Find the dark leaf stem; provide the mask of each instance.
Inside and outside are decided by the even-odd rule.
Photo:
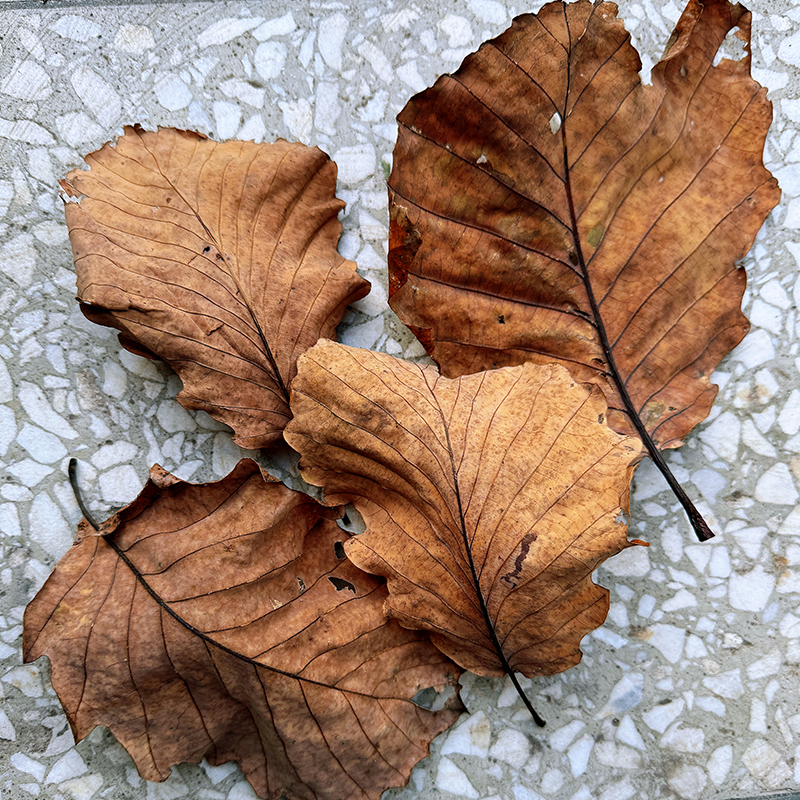
[[[504,653],[486,604],[475,565],[466,528],[466,522],[459,488],[457,471],[455,465],[448,427],[441,409],[439,409],[450,459],[454,490],[458,508],[460,530],[473,583],[481,612],[491,641],[501,663],[503,669],[509,677],[520,698],[535,722],[540,727],[545,727],[546,723],[538,714],[527,697]]]
[[[593,289],[588,269],[579,237],[577,220],[571,188],[568,151],[566,133],[570,78],[570,66],[568,58],[566,79],[567,89],[564,107],[561,114],[562,122],[561,127],[564,173],[563,179],[569,208],[571,229],[582,278],[588,297],[594,322],[607,366],[607,370],[623,402],[625,412],[631,421],[648,453],[683,507],[698,539],[704,541],[714,538],[714,534],[667,464],[661,452],[642,421],[632,401],[615,361],[613,352]],[[565,11],[564,17],[569,31],[568,19]]]

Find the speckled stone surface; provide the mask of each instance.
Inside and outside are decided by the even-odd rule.
[[[47,661],[21,665],[22,611],[71,542],[80,515],[65,476],[68,455],[78,457],[87,502],[99,518],[136,496],[153,462],[196,482],[221,477],[243,455],[224,428],[204,413],[186,412],[174,401],[180,382],[167,368],[123,352],[113,332],[86,322],[74,301],[74,274],[57,181],[128,123],[191,128],[218,138],[291,139],[319,145],[339,163],[344,232],[339,249],[373,282],[373,293],[348,312],[341,333],[345,343],[417,358],[423,351],[386,308],[387,201],[385,187],[396,131],[394,117],[407,100],[522,12],[539,8],[486,0],[451,0],[435,7],[411,0],[356,2],[250,2],[21,8],[0,2],[0,657],[0,795],[4,798],[174,800],[185,798],[243,800],[254,795],[236,766],[179,765],[164,785],[142,782],[126,752],[101,728],[76,747],[50,681]],[[800,141],[800,2],[754,0],[753,70],[776,106],[764,160],[783,186],[783,201],[769,217],[745,263],[750,279],[744,303],[753,331],[714,375],[722,390],[710,417],[668,461],[720,535],[699,545],[661,477],[647,462],[638,469],[633,493],[631,535],[651,542],[607,562],[595,578],[612,590],[608,623],[584,641],[584,661],[564,675],[523,683],[548,726],[536,729],[508,681],[464,678],[464,698],[469,710],[415,770],[408,787],[386,793],[385,798],[481,798],[485,800],[659,800],[766,796],[800,787],[800,318]],[[620,2],[621,10],[648,71],[656,61],[680,12],[680,3]]]

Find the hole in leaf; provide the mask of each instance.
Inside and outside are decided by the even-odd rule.
[[[422,689],[416,693],[412,699],[413,703],[420,707],[433,712],[441,710],[452,696],[455,691],[455,687],[451,686],[446,686],[442,691],[438,691],[435,687],[429,687]]]
[[[350,591],[354,594],[356,594],[356,589],[354,585],[350,582],[346,580],[336,577],[329,577],[328,579],[332,584],[335,587],[336,591],[341,591],[346,589]]]
[[[341,560],[345,558],[346,556],[344,548],[342,542],[338,541],[334,543],[334,550],[336,558]]]
[[[562,122],[562,118],[558,112],[555,112],[550,119],[549,123],[552,134],[556,134],[560,130]]]
[[[747,45],[739,28],[735,27],[728,33],[717,51],[713,61],[713,66],[718,66],[723,59],[727,59],[734,62],[739,61],[747,55]]]
[[[343,530],[355,535],[362,533],[366,530],[366,526],[361,515],[352,503],[345,506],[344,514],[340,519],[336,520],[336,524]]]

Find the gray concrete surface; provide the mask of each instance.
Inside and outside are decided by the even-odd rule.
[[[99,517],[134,497],[154,462],[197,482],[225,475],[242,453],[207,415],[184,412],[174,399],[179,382],[167,369],[122,352],[113,333],[85,322],[74,303],[74,279],[57,180],[129,122],[196,129],[217,138],[296,139],[321,146],[341,164],[340,196],[348,202],[340,248],[374,284],[374,292],[346,316],[344,342],[417,358],[422,350],[386,308],[386,176],[395,137],[394,117],[411,95],[458,66],[463,56],[531,7],[487,0],[455,0],[434,6],[410,0],[200,3],[24,3],[0,2],[0,501],[0,797],[174,799],[183,797],[240,800],[253,796],[237,767],[178,766],[165,784],[144,784],[123,749],[102,729],[76,746],[49,683],[47,662],[21,665],[21,612],[70,543],[80,515],[65,478],[68,454],[80,458],[87,501]],[[721,393],[710,418],[669,461],[721,535],[699,546],[666,486],[648,463],[639,468],[633,493],[631,534],[652,543],[609,562],[596,576],[613,594],[607,625],[585,640],[583,664],[560,676],[524,683],[549,726],[536,729],[507,681],[464,678],[467,714],[416,769],[407,788],[388,792],[387,799],[442,798],[597,800],[776,797],[800,787],[800,504],[800,360],[796,306],[800,295],[800,150],[796,124],[800,117],[800,2],[755,0],[753,70],[776,104],[765,160],[781,181],[784,195],[745,262],[750,278],[744,305],[754,330],[717,372]],[[620,8],[648,67],[659,58],[681,3],[623,2]]]

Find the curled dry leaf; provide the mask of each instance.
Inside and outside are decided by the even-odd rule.
[[[178,398],[185,407],[203,409],[233,428],[238,445],[249,448],[265,447],[278,439],[288,416],[288,386],[294,375],[297,356],[322,336],[332,338],[347,304],[366,295],[370,284],[356,274],[354,262],[344,260],[335,250],[342,228],[336,216],[344,204],[335,198],[336,166],[321,150],[291,143],[215,142],[195,133],[166,128],[154,133],[127,127],[124,137],[86,157],[90,171],[73,170],[61,184],[66,194],[81,201],[65,205],[78,278],[78,292],[83,312],[92,321],[120,329],[120,341],[135,352],[168,360],[185,385]]]
[[[765,90],[750,77],[749,49],[739,61],[714,59],[729,30],[749,46],[750,13],[723,0],[690,0],[661,60],[652,70],[652,85],[643,85],[638,74],[641,64],[613,4],[580,2],[547,4],[538,15],[519,16],[509,30],[466,59],[459,70],[410,100],[399,116],[399,133],[390,180],[390,304],[450,377],[528,360],[564,364],[578,380],[599,384],[609,401],[609,422],[616,431],[638,434],[662,469],[666,468],[656,448],[675,447],[707,415],[717,391],[708,376],[749,327],[740,309],[746,274],[734,262],[743,257],[781,192],[762,162],[763,143],[773,114]]]
[[[346,552],[358,567],[387,578],[389,591],[387,613],[409,628],[429,630],[433,642],[460,665],[482,675],[496,676],[517,671],[529,676],[559,672],[579,662],[581,637],[604,622],[608,607],[608,592],[591,581],[591,572],[605,559],[627,547],[625,516],[632,466],[641,449],[637,438],[617,435],[603,421],[607,403],[598,389],[577,384],[560,365],[526,365],[452,379],[442,378],[435,369],[323,340],[301,357],[292,390],[293,418],[283,435],[301,455],[301,468],[307,481],[324,487],[326,503],[353,502],[366,521],[367,531],[347,541]]]
[[[334,513],[263,475],[253,461],[242,461],[225,480],[205,485],[185,484],[155,466],[143,494],[104,525],[99,536],[83,522],[80,537],[27,609],[24,622],[24,655],[28,661],[47,654],[52,661],[52,680],[78,740],[98,725],[107,725],[132,755],[143,777],[165,780],[172,764],[206,758],[213,764],[237,760],[259,796],[266,798],[378,798],[384,789],[405,783],[415,762],[427,755],[431,739],[452,724],[460,710],[457,694],[438,712],[427,711],[410,700],[420,688],[451,684],[458,669],[422,636],[385,620],[382,611],[387,591],[383,582],[358,570],[343,557],[342,542],[349,536],[327,517]]]

